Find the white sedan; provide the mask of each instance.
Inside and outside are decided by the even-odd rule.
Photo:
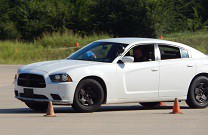
[[[190,107],[195,108],[206,108],[208,105],[208,57],[201,52],[186,45],[174,42],[156,39],[140,38],[113,38],[93,42],[74,53],[66,59],[52,61],[40,62],[24,66],[18,69],[18,74],[15,80],[15,97],[25,103],[30,108],[36,110],[43,110],[47,109],[47,102],[51,101],[55,104],[64,104],[71,105],[77,112],[92,112],[98,110],[102,104],[117,103],[138,102],[142,105],[148,107],[154,107],[161,101],[173,101],[177,97],[180,101],[185,100]]]

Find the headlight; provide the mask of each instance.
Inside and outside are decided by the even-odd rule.
[[[68,74],[64,73],[65,74],[60,74],[50,75],[50,78],[52,82],[72,82],[72,80],[70,76]]]
[[[22,72],[20,71],[22,70],[18,69],[17,74],[18,75]]]

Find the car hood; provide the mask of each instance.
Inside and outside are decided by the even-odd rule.
[[[100,62],[85,61],[77,60],[54,60],[56,61],[52,61],[40,62],[27,65],[20,68],[20,72],[25,72],[35,70],[42,71],[47,73],[50,74],[58,72],[62,72],[65,73],[67,71],[76,67],[76,68],[86,66],[100,64]]]

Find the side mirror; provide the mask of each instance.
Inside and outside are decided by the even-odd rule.
[[[124,63],[133,63],[134,61],[134,57],[130,56],[125,56],[120,60]]]

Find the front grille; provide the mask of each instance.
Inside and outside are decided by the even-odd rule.
[[[32,94],[34,95],[27,95],[23,93],[20,93],[20,97],[28,98],[39,99],[48,99],[46,96],[42,95]]]
[[[30,74],[25,73],[21,74],[20,74],[18,78],[18,86],[30,87],[41,88],[45,88],[46,86],[46,84],[43,76],[34,74]]]

